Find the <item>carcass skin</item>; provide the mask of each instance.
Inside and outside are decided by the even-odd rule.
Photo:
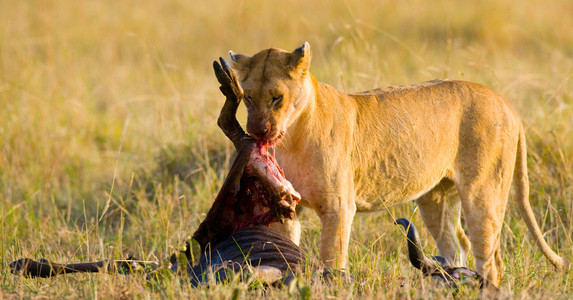
[[[193,267],[188,266],[188,273],[191,278],[191,283],[195,285],[209,283],[213,280],[217,282],[226,280],[229,273],[241,273],[248,272],[257,277],[260,282],[288,284],[294,277],[295,273],[302,268],[301,262],[305,261],[304,252],[289,239],[285,238],[282,234],[265,225],[258,225],[245,227],[234,233],[224,241],[220,243],[212,250],[208,249],[202,253],[198,264]]]
[[[282,221],[286,218],[293,219],[295,207],[301,199],[300,194],[294,190],[291,183],[285,178],[282,170],[273,156],[268,152],[269,145],[259,143],[244,132],[235,117],[238,106],[243,96],[242,91],[235,75],[226,62],[221,58],[222,67],[216,61],[214,65],[215,73],[221,85],[221,90],[227,97],[218,121],[219,126],[236,147],[237,155],[219,193],[206,217],[193,236],[201,247],[201,258],[199,264],[194,267],[189,266],[188,271],[197,282],[205,282],[206,276],[210,271],[216,273],[216,279],[225,279],[227,270],[237,271],[238,267],[248,266],[253,271],[262,277],[267,277],[267,282],[289,279],[304,259],[304,255],[300,248],[281,234],[268,227],[271,222]]]

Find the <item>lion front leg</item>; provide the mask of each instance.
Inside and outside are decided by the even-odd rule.
[[[319,258],[326,268],[337,269],[344,269],[346,266],[352,221],[356,212],[356,207],[353,195],[344,194],[348,196],[340,195],[323,201],[316,210],[321,221],[322,226],[321,237],[321,242],[319,254]]]

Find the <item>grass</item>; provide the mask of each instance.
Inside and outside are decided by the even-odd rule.
[[[232,157],[232,146],[218,129],[215,121],[223,100],[211,69],[211,62],[231,50],[249,54],[273,46],[292,50],[309,40],[313,51],[312,72],[322,81],[346,91],[360,91],[376,87],[448,77],[483,83],[508,99],[523,118],[528,142],[531,201],[548,243],[571,260],[573,247],[573,89],[573,19],[566,15],[573,9],[571,1],[478,1],[455,5],[449,1],[333,1],[326,4],[313,1],[71,1],[23,1],[0,1],[0,298],[230,298],[236,297],[301,298],[400,298],[451,297],[449,293],[431,287],[407,262],[404,238],[392,223],[392,216],[411,217],[421,230],[425,252],[435,253],[435,248],[412,204],[355,217],[350,248],[350,271],[359,279],[352,285],[311,283],[309,273],[290,289],[252,289],[253,282],[236,282],[216,287],[195,289],[168,274],[157,280],[147,280],[143,274],[130,276],[97,274],[70,276],[51,279],[26,279],[9,274],[8,264],[19,257],[44,258],[58,262],[124,258],[131,253],[144,260],[163,260],[190,236],[203,218],[223,180]],[[572,298],[573,278],[570,272],[555,273],[530,238],[511,198],[502,235],[502,248],[506,269],[502,283],[503,295],[524,298]],[[313,212],[303,214],[303,249],[317,257],[320,225]],[[463,292],[463,296],[476,297],[475,289]],[[399,282],[406,277],[410,283],[402,289]]]

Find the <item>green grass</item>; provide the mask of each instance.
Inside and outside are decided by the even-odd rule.
[[[190,237],[204,216],[224,178],[234,151],[215,123],[223,99],[211,69],[211,62],[231,50],[248,54],[273,46],[292,50],[309,40],[313,51],[312,73],[320,80],[348,92],[446,77],[486,84],[509,100],[522,117],[528,141],[531,201],[547,241],[562,254],[572,259],[573,193],[573,22],[571,1],[479,1],[459,3],[448,1],[331,1],[326,4],[313,1],[0,1],[0,298],[158,298],[232,298],[235,292],[239,297],[300,298],[401,298],[452,297],[421,277],[407,262],[404,238],[392,221],[392,216],[411,217],[421,231],[425,251],[435,254],[435,247],[411,203],[372,214],[360,214],[355,218],[350,248],[350,271],[359,279],[353,285],[311,283],[312,274],[306,274],[290,289],[252,289],[253,282],[237,282],[206,289],[193,289],[173,276],[148,281],[143,274],[130,276],[101,274],[65,276],[52,279],[26,279],[9,274],[8,264],[19,257],[44,258],[61,263],[126,257],[130,252],[144,260],[162,260]],[[502,287],[504,295],[528,298],[573,298],[573,276],[568,272],[556,273],[533,243],[511,197],[502,234],[502,255],[506,265]],[[303,216],[303,248],[316,258],[321,224],[309,209]],[[409,284],[401,289],[400,278],[408,278]],[[463,295],[476,296],[476,290],[467,290]],[[245,120],[245,110],[240,110],[240,119]]]

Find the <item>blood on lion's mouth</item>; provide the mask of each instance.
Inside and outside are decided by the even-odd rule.
[[[275,146],[280,142],[284,135],[284,131],[280,131],[280,132],[272,137],[258,137],[256,138],[258,147],[262,147],[271,148]]]

